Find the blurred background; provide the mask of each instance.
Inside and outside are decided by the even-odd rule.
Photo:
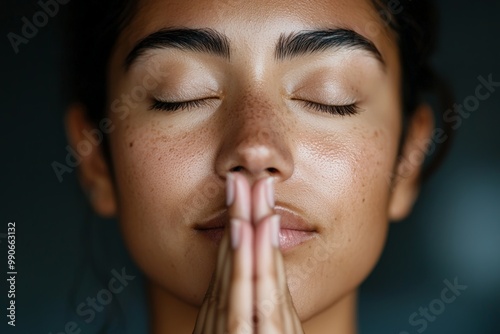
[[[1,58],[0,145],[3,162],[0,167],[0,252],[2,260],[0,278],[1,321],[0,333],[87,333],[140,333],[146,321],[142,278],[128,257],[119,235],[116,221],[99,219],[92,214],[79,187],[75,173],[65,175],[64,182],[59,182],[51,166],[53,161],[64,161],[67,152],[63,121],[63,113],[67,99],[62,93],[65,83],[61,79],[61,65],[65,51],[61,44],[61,23],[57,16],[48,20],[26,44],[21,44],[16,55],[6,35],[10,32],[20,33],[23,15],[29,17],[41,9],[36,1],[4,1],[0,5]],[[500,135],[500,86],[458,126],[454,144],[444,164],[424,185],[413,214],[403,222],[392,224],[386,248],[378,265],[361,289],[359,317],[360,334],[411,334],[415,333],[500,334]],[[438,70],[451,83],[458,105],[474,95],[481,76],[500,83],[500,1],[492,0],[461,1],[439,0],[437,4],[441,13],[440,44],[433,60]],[[16,222],[16,327],[7,326],[7,226],[8,222]],[[123,271],[130,277],[124,290],[109,297],[107,282]],[[91,307],[93,298],[105,302],[105,307]],[[441,294],[448,286],[455,286],[454,293]],[[117,322],[115,315],[127,315]]]

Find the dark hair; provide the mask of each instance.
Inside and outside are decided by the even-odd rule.
[[[424,96],[429,94],[438,99],[437,111],[434,107],[436,126],[440,126],[444,132],[446,140],[441,143],[433,142],[440,145],[439,150],[429,160],[422,173],[422,180],[427,179],[441,163],[447,152],[454,136],[454,132],[449,122],[440,122],[442,117],[438,118],[439,114],[444,112],[452,107],[454,99],[452,92],[444,79],[440,77],[431,64],[431,57],[436,47],[438,39],[438,12],[432,1],[424,0],[372,0],[384,22],[396,33],[402,71],[403,115],[403,134],[401,138],[401,144],[405,138],[407,125],[418,105],[424,101]]]
[[[105,115],[107,101],[106,97],[107,69],[111,52],[121,31],[131,19],[137,0],[109,0],[105,1],[91,0],[85,1],[72,1],[69,6],[64,24],[66,30],[65,41],[67,48],[67,54],[65,80],[69,82],[69,89],[67,93],[73,100],[83,103],[87,109],[89,118],[96,123]]]

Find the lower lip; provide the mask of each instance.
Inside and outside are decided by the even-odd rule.
[[[289,250],[301,244],[314,237],[315,232],[298,230],[286,229],[281,229],[279,238],[280,240],[280,250],[283,251]],[[213,228],[215,229],[198,230],[198,232],[216,244],[219,245],[222,238],[224,234],[224,228]]]
[[[299,230],[285,229],[281,229],[279,234],[280,244],[280,250],[285,251],[291,249],[301,244],[314,237],[315,232]]]

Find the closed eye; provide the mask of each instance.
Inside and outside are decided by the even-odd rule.
[[[178,101],[172,102],[166,101],[154,100],[153,104],[150,106],[150,110],[172,111],[183,110],[189,110],[191,109],[209,106],[214,99],[212,98],[205,98],[201,99],[186,101]],[[342,105],[330,105],[318,103],[310,101],[300,100],[308,108],[321,112],[328,113],[333,115],[346,116],[354,115],[359,112],[359,108],[356,104]]]
[[[333,115],[346,116],[350,116],[359,113],[360,109],[355,103],[347,105],[330,105],[318,103],[310,101],[299,100],[304,103],[307,108],[318,111],[328,113]]]
[[[188,110],[203,107],[210,106],[215,98],[204,98],[202,99],[193,100],[187,101],[172,101],[174,102],[166,101],[162,101],[155,99],[153,103],[150,107],[150,110],[171,111],[184,110]]]

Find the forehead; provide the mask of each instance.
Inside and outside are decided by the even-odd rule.
[[[284,16],[295,19],[307,24],[328,23],[332,20],[342,20],[348,14],[350,22],[354,19],[367,19],[366,14],[376,16],[376,10],[371,0],[270,0],[182,0],[138,0],[139,12],[144,15],[143,19],[158,17],[169,17],[173,22],[178,21],[189,22],[192,18],[194,23],[204,22],[205,24],[216,25],[219,20],[230,18],[241,18],[249,23],[254,22],[271,21],[276,17]]]
[[[136,42],[151,33],[167,26],[173,26],[197,28],[209,27],[224,32],[229,36],[233,35],[240,40],[245,38],[258,40],[262,43],[268,40],[275,41],[281,33],[291,32],[304,29],[329,28],[348,28],[371,40],[378,48],[391,47],[394,39],[390,31],[381,18],[371,0],[251,0],[140,0],[130,23],[122,33],[117,44],[126,49],[130,50]]]

